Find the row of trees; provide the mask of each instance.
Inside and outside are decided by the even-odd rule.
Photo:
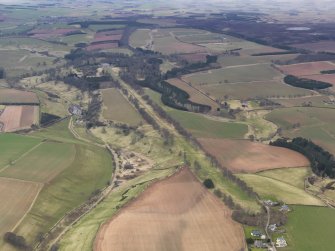
[[[303,78],[299,78],[295,76],[291,75],[288,75],[284,77],[284,79],[285,83],[295,87],[297,87],[314,90],[315,89],[325,89],[331,87],[332,87],[332,85],[328,83],[325,82],[308,79]]]
[[[323,177],[327,176],[331,178],[335,178],[335,160],[333,155],[319,146],[314,143],[310,140],[300,137],[298,137],[291,140],[286,139],[282,138],[270,143],[270,145],[288,148],[298,152],[302,154],[308,158],[311,163],[312,170],[316,174]]]

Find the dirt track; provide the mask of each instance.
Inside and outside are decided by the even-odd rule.
[[[244,240],[244,236],[242,228],[230,218],[231,213],[229,209],[213,195],[202,186],[188,169],[185,168],[168,179],[154,184],[135,200],[129,204],[117,215],[109,222],[103,225],[96,238],[94,249],[96,251],[126,251],[131,250],[142,251],[163,251],[180,250],[204,251],[227,250],[231,251],[244,249],[245,245]]]
[[[300,167],[309,165],[309,161],[302,155],[289,149],[271,146],[264,144],[251,142],[247,140],[210,139],[206,138],[202,138],[198,140],[208,152],[213,155],[219,160],[221,164],[234,172],[248,172],[252,173],[264,170],[287,167]]]

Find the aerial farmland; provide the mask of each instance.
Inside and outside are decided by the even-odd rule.
[[[335,169],[335,107],[334,2],[325,0],[284,2],[279,0],[225,1],[133,1],[63,1],[30,0],[24,1],[1,1],[0,8],[0,201],[0,251],[110,251],[161,250],[165,251],[214,250],[329,251],[334,247]]]

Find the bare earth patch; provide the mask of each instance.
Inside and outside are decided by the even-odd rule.
[[[231,211],[211,193],[204,188],[186,167],[176,174],[149,187],[145,192],[127,206],[109,222],[103,225],[96,238],[94,248],[95,251],[106,251],[111,250],[124,251],[129,250],[144,251],[166,251],[177,250],[181,251],[188,250],[192,251],[239,250],[244,250],[245,247],[243,229],[238,224],[231,219]]]
[[[319,71],[328,70],[333,70],[335,69],[335,65],[327,61],[321,61],[317,62],[312,62],[295,64],[289,65],[281,66],[278,68],[286,74],[298,76],[305,76],[318,74],[321,72]]]
[[[298,167],[309,166],[309,161],[301,154],[285,148],[277,147],[272,146],[260,143],[256,143],[245,140],[214,139],[205,138],[198,139],[207,152],[215,156],[222,165],[235,172],[244,172],[253,173],[265,170],[288,167]]]
[[[6,106],[4,110],[0,116],[0,122],[4,125],[2,129],[2,131],[7,132],[11,132],[16,131],[22,129],[30,128],[33,124],[38,124],[39,111],[39,107],[37,106]]]

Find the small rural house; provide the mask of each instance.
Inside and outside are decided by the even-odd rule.
[[[287,245],[287,243],[285,239],[283,238],[285,237],[280,237],[276,239],[276,247],[286,247]]]
[[[251,236],[256,237],[261,237],[262,236],[262,232],[259,230],[252,230],[251,232]]]

